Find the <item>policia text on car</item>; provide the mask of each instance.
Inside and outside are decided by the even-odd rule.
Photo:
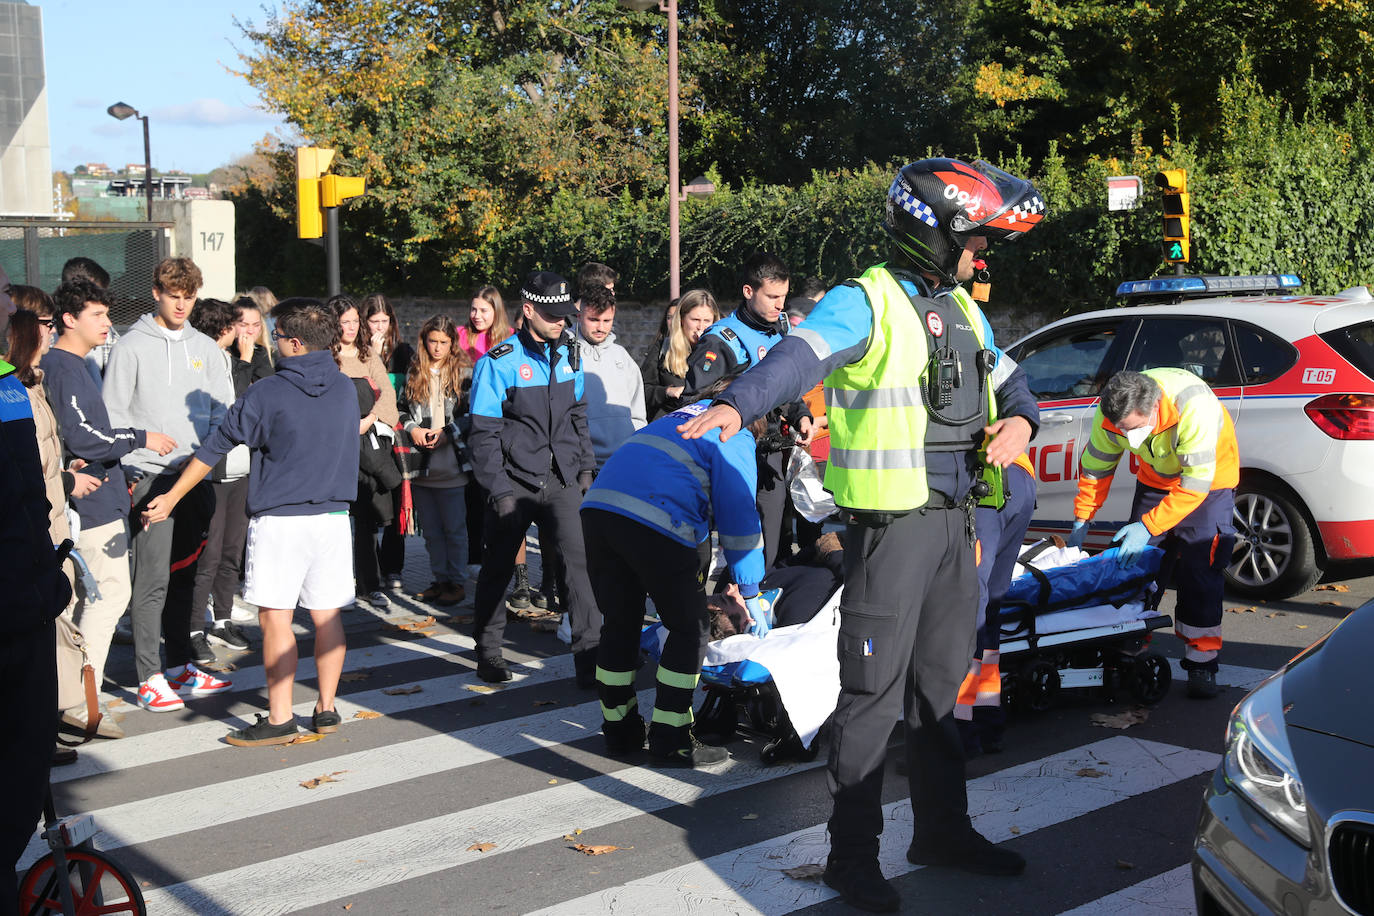
[[[689,439],[719,427],[727,439],[740,425],[824,381],[832,445],[824,483],[847,514],[840,638],[841,694],[833,722],[828,779],[834,802],[825,880],[855,906],[875,911],[896,911],[901,900],[878,868],[883,763],[891,724],[904,714],[914,830],[908,857],[913,863],[949,865],[986,874],[1017,874],[1025,860],[975,833],[968,818],[962,747],[951,711],[973,647],[978,598],[972,513],[980,501],[1003,501],[1002,470],[1022,452],[1038,424],[1038,409],[1018,368],[996,348],[983,312],[958,284],[972,277],[974,257],[992,241],[1015,238],[1041,222],[1046,205],[1033,185],[985,163],[930,158],[901,168],[887,194],[885,227],[892,241],[891,260],[830,291],[801,325],[728,389],[704,415],[679,427]]]

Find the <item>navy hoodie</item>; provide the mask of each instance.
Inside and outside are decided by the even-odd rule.
[[[250,515],[298,516],[344,511],[356,497],[359,459],[358,406],[354,383],[340,371],[329,351],[318,351],[280,360],[275,374],[250,386],[230,409],[223,421],[197,452],[195,458],[213,467],[234,445],[245,444],[253,451],[246,507]]]
[[[113,427],[98,384],[90,376],[85,359],[54,346],[40,361],[45,386],[68,457],[82,458],[88,463],[83,472],[101,478],[102,484],[86,496],[72,501],[85,528],[90,529],[129,517],[130,500],[126,478],[120,460],[134,450],[146,447],[146,431]]]

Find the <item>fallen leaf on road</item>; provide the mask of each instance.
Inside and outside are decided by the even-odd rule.
[[[1297,629],[1304,629],[1308,628],[1309,625],[1298,624],[1300,625],[1295,625]]]
[[[346,910],[350,910],[353,906],[352,902],[347,904],[343,905],[343,909]]]
[[[496,848],[497,844],[493,842],[479,842],[467,847],[467,851],[475,851],[484,853],[492,849]]]
[[[1265,615],[1266,618],[1272,618],[1282,616],[1286,616],[1286,613],[1281,611],[1276,611]]]
[[[1323,585],[1319,585],[1314,588],[1315,591],[1349,592],[1351,587],[1341,584],[1325,584]]]
[[[464,614],[462,615],[456,615],[450,618],[454,622],[460,624],[473,623],[473,615],[469,614]]]
[[[576,844],[570,848],[590,856],[596,856],[623,849],[631,849],[634,847],[622,847],[614,845],[598,845]]]
[[[1014,835],[1018,835],[1022,832],[1019,827],[1013,825],[1009,828],[1009,832]]]
[[[1107,728],[1124,729],[1145,722],[1149,716],[1149,710],[1143,707],[1136,707],[1117,714],[1093,713],[1091,717],[1091,724]]]
[[[344,672],[340,677],[340,681],[345,682],[357,682],[366,680],[371,677],[371,672],[366,670]]]
[[[423,688],[420,685],[416,684],[403,687],[386,688],[381,691],[385,694],[395,696],[400,695],[407,695],[422,692]]]
[[[311,732],[302,732],[286,744],[288,745],[296,745],[316,742],[323,740],[323,735]]]
[[[1106,773],[1091,767],[1083,767],[1074,774],[1079,777],[1098,778],[1107,775]]]
[[[437,623],[435,616],[430,615],[422,618],[416,618],[406,621],[386,622],[386,625],[398,630],[407,631],[417,631],[429,627],[434,627]]]
[[[353,718],[358,719],[371,719],[380,718],[382,714],[373,710],[359,710],[354,714]]]
[[[758,819],[758,815],[755,813],[749,813],[741,817],[742,820],[751,820]]]
[[[1136,868],[1135,864],[1124,860],[1116,860],[1116,867],[1121,870],[1129,870]]]
[[[485,685],[470,684],[464,685],[464,689],[473,692],[481,694],[488,694],[496,692],[501,688]]]
[[[1232,613],[1254,613],[1257,607],[1251,606],[1248,607],[1240,608],[1227,608],[1225,612]]]
[[[1342,602],[1334,600],[1327,600],[1319,602],[1319,604],[1325,606],[1343,606]]]
[[[555,777],[555,779],[550,779],[548,782],[549,785],[554,785],[558,783],[558,781]]]
[[[544,699],[540,700],[535,700],[532,705],[536,707],[547,706],[551,706],[556,705],[556,701]]]
[[[307,789],[313,789],[324,783],[333,783],[339,781],[333,777],[349,772],[345,770],[343,771],[337,771],[301,782],[300,786]]]
[[[572,833],[564,835],[563,838],[565,840],[571,841],[575,839],[575,837],[579,835],[583,832],[582,828],[576,828]]]
[[[782,870],[784,874],[791,878],[803,880],[819,880],[825,871],[825,866],[821,864],[807,864],[785,869]]]

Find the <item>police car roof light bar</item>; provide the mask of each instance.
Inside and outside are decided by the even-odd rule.
[[[1122,282],[1116,290],[1117,297],[1130,297],[1172,295],[1183,297],[1195,297],[1201,294],[1256,294],[1294,290],[1303,284],[1299,276],[1292,274],[1271,274],[1267,275],[1223,276],[1170,276]]]

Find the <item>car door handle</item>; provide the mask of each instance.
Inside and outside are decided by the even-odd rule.
[[[1039,416],[1041,425],[1061,425],[1066,423],[1073,422],[1076,418],[1074,414],[1060,413],[1043,413]]]

